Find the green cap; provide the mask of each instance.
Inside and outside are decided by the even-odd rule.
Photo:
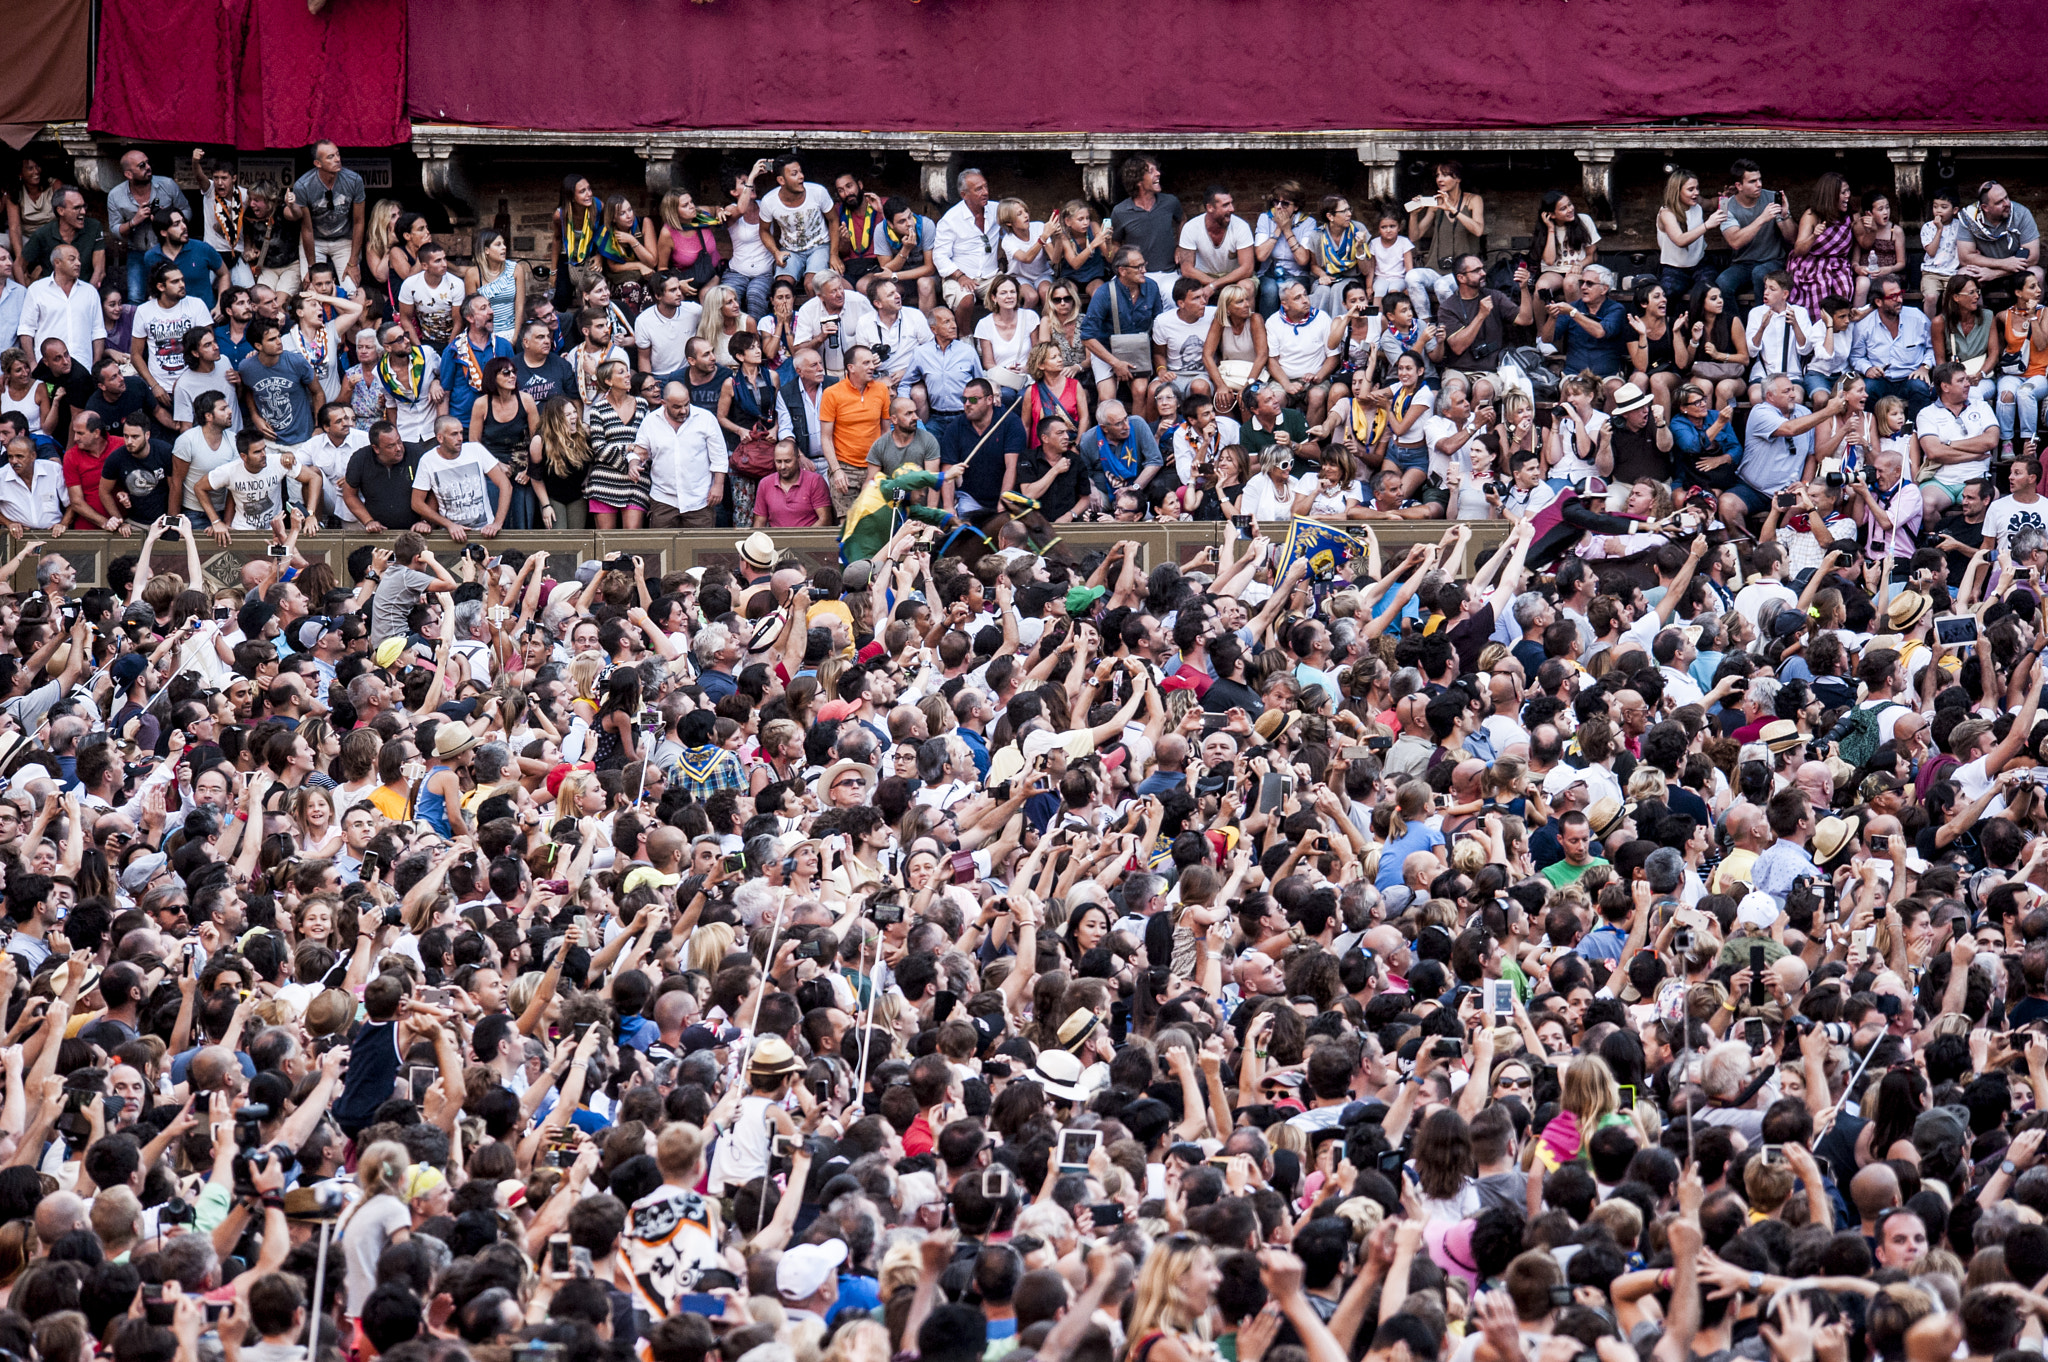
[[[1105,595],[1105,588],[1098,586],[1092,587],[1073,587],[1068,592],[1065,601],[1065,609],[1070,616],[1079,617],[1087,613]]]

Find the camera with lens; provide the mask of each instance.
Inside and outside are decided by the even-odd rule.
[[[877,342],[870,346],[877,367],[886,365],[891,355],[891,346],[885,342]]]
[[[267,1167],[274,1158],[284,1167],[293,1162],[293,1152],[281,1145],[264,1145],[261,1124],[272,1119],[272,1109],[266,1104],[250,1103],[235,1112],[234,1137],[238,1149],[231,1161],[235,1195],[239,1198],[254,1198],[260,1195],[253,1182],[253,1172]]]

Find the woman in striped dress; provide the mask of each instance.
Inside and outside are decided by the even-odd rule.
[[[598,379],[604,391],[588,407],[585,426],[594,459],[586,485],[590,513],[597,529],[640,528],[649,502],[649,481],[644,452],[637,447],[637,432],[651,409],[645,399],[633,394],[633,369],[622,361],[609,361],[599,367]]]

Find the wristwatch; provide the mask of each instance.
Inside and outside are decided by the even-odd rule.
[[[1765,1274],[1760,1271],[1753,1271],[1749,1274],[1748,1283],[1748,1288],[1751,1293],[1759,1293],[1763,1286]]]
[[[2017,1174],[2018,1168],[2014,1161],[2009,1158],[2002,1161],[1999,1166],[1999,1172],[2010,1178]]]

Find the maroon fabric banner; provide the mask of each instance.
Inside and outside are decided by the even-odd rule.
[[[91,128],[130,139],[230,144],[243,150],[299,148],[325,137],[347,146],[388,146],[410,140],[404,106],[407,12],[405,0],[331,0],[318,16],[308,12],[306,0],[102,0],[96,92],[90,118]]]
[[[8,57],[0,66],[0,126],[32,125],[38,132],[41,124],[80,119],[87,110],[90,66],[90,0],[42,0],[32,21],[10,25]],[[18,141],[9,138],[17,147],[29,140],[24,136]]]
[[[412,0],[409,105],[415,119],[543,129],[793,128],[1108,132],[1546,126],[1673,120],[1882,129],[2018,129],[2048,122],[2048,88],[2012,63],[2048,12],[2041,0],[1900,7],[1886,0],[1840,0],[1824,7],[1774,0],[1395,0],[1338,6],[1215,0],[755,0],[528,0],[509,24],[501,0]]]

